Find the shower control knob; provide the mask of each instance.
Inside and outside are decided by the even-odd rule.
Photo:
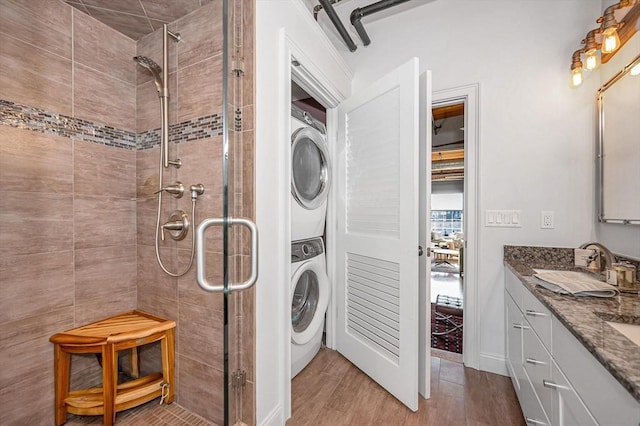
[[[200,184],[191,185],[189,189],[190,189],[192,200],[195,200],[198,196],[203,194],[205,190],[205,189],[204,185],[200,183]]]
[[[171,194],[176,198],[181,198],[184,194],[184,185],[179,181],[175,182],[177,183],[163,187],[159,190],[154,193],[156,194],[165,191],[170,194]]]

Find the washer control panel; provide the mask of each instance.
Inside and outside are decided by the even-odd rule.
[[[298,262],[309,259],[315,257],[324,253],[324,246],[323,241],[321,237],[311,239],[296,241],[292,242],[291,253],[291,262],[293,263]]]

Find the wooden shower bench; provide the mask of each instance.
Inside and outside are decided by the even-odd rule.
[[[54,346],[55,402],[55,421],[58,426],[65,423],[68,413],[79,415],[103,415],[103,425],[113,425],[117,412],[131,408],[161,396],[166,403],[172,403],[174,396],[174,351],[175,345],[174,330],[176,325],[175,321],[160,318],[138,310],[134,310],[53,335],[50,339]],[[71,354],[92,354],[102,354],[102,387],[69,391]],[[155,373],[139,378],[137,347],[151,343],[161,341],[162,373]],[[132,349],[132,372],[135,380],[118,385],[118,351]]]

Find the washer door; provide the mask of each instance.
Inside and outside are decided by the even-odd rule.
[[[296,271],[292,278],[291,301],[291,324],[292,342],[301,345],[309,342],[323,325],[324,317],[328,304],[330,290],[327,276],[322,263],[312,259],[303,263]]]
[[[326,199],[330,183],[331,169],[327,146],[321,133],[310,127],[304,127],[295,131],[292,135],[292,195],[301,206],[309,210],[318,208]]]

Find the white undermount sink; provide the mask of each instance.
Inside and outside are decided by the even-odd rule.
[[[615,322],[607,321],[607,325],[608,324],[633,342],[640,347],[640,325]]]

